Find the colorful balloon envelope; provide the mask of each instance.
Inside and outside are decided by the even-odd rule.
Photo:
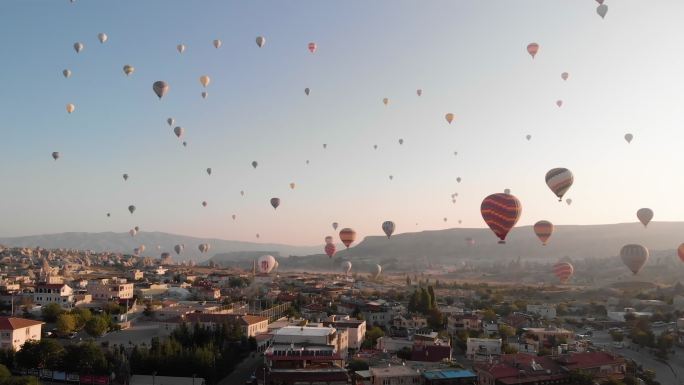
[[[643,224],[645,228],[650,222],[654,216],[654,215],[653,211],[649,208],[642,208],[637,211],[637,217],[642,224]]]
[[[270,203],[274,209],[277,209],[280,204],[280,198],[271,198],[270,201]]]
[[[567,262],[559,262],[554,265],[552,270],[554,275],[558,278],[560,282],[564,284],[571,278],[574,273],[574,269],[573,265]]]
[[[506,237],[509,232],[515,225],[519,219],[522,211],[522,207],[520,202],[516,197],[511,194],[503,193],[491,194],[483,200],[481,204],[481,214],[485,222],[500,240],[499,243],[504,244]]]
[[[536,235],[541,240],[543,245],[545,246],[548,240],[552,234],[554,230],[554,226],[551,222],[544,220],[536,222],[533,228]]]
[[[164,81],[157,81],[153,83],[153,90],[154,92],[158,97],[160,99],[167,94],[169,89],[169,85]]]
[[[332,258],[336,253],[336,247],[334,243],[327,243],[324,248],[324,250],[326,254],[329,258]]]
[[[535,43],[529,43],[527,47],[527,51],[532,57],[534,59],[539,50],[539,44]]]
[[[635,244],[629,244],[622,247],[620,251],[620,257],[625,265],[636,275],[643,267],[649,258],[649,252],[647,248],[641,245]]]
[[[269,255],[266,255],[259,257],[257,261],[257,267],[260,273],[264,274],[268,274],[269,273],[274,269],[276,260],[273,256]]]
[[[445,116],[446,121],[450,124],[451,124],[454,118],[454,114],[452,113],[447,113]]]
[[[340,239],[347,249],[348,248],[349,248],[351,244],[355,241],[356,237],[356,233],[353,229],[349,228],[345,228],[340,231],[339,235]]]
[[[308,49],[312,54],[316,52],[317,48],[317,44],[314,42],[310,42],[308,45]]]
[[[332,236],[326,236],[324,240],[326,244],[333,243],[334,240]]]
[[[554,168],[547,172],[545,179],[547,185],[555,195],[559,198],[559,202],[561,202],[563,197],[571,187],[574,181],[574,177],[571,171],[565,168]]]
[[[332,225],[333,229],[336,230],[337,230],[337,229],[339,225],[337,222],[333,222]]]
[[[396,227],[394,222],[390,221],[384,221],[382,225],[382,229],[383,231],[386,235],[389,240],[391,236],[394,232]]]

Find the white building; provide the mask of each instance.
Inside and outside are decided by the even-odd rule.
[[[109,279],[105,278],[101,279],[93,280],[88,283],[87,288],[88,293],[92,295],[92,299],[96,301],[109,301],[115,299],[132,299],[134,292],[134,285],[131,283],[127,283],[126,279],[116,278]]]
[[[556,309],[555,305],[547,304],[528,304],[526,309],[528,313],[534,314],[548,320],[556,318]]]
[[[328,320],[323,322],[323,326],[330,326],[339,329],[347,329],[349,341],[348,346],[351,349],[359,350],[365,340],[366,330],[366,321],[364,320],[352,319],[348,316],[331,315]]]
[[[286,326],[274,332],[272,342],[273,346],[280,345],[320,346],[331,346],[335,348],[334,351],[338,353],[342,358],[346,360],[348,345],[348,334],[347,329],[337,329],[329,327]]]
[[[371,375],[373,385],[408,385],[421,384],[423,383],[421,374],[419,370],[404,366],[398,366],[376,367],[368,368]]]
[[[44,322],[21,318],[11,317],[0,317],[0,349],[13,349],[16,351],[20,350],[23,344],[29,340],[35,340],[39,341],[41,338],[41,330]]]
[[[73,307],[74,299],[72,288],[65,284],[37,284],[34,294],[34,303],[38,305],[43,306],[53,303],[57,303],[63,308],[67,309]]]
[[[475,338],[468,338],[467,341],[466,357],[470,360],[477,361],[486,361],[490,359],[490,357],[501,355],[502,341],[501,339]]]

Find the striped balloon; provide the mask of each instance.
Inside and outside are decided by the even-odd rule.
[[[559,198],[559,202],[562,201],[562,198],[572,185],[574,181],[574,177],[571,171],[565,168],[554,168],[547,172],[545,179],[548,186],[555,195]]]
[[[571,263],[565,262],[559,262],[554,265],[552,270],[554,275],[559,279],[561,283],[565,283],[571,278],[574,273],[574,268]]]
[[[536,222],[533,228],[536,235],[541,240],[543,245],[545,246],[548,240],[552,234],[554,230],[554,226],[551,222],[544,220]]]
[[[514,226],[520,217],[522,210],[521,202],[514,196],[510,194],[500,193],[490,195],[483,200],[481,206],[481,213],[485,222],[496,235],[500,239],[499,243],[503,244],[508,233]]]
[[[277,209],[279,206],[281,201],[280,198],[275,197],[270,199],[270,203],[274,209]]]
[[[327,243],[325,246],[324,250],[327,256],[329,256],[329,258],[332,258],[336,253],[336,247],[334,243]]]
[[[382,225],[382,229],[387,236],[389,240],[391,236],[394,232],[396,227],[394,222],[390,221],[384,221]]]
[[[637,274],[643,267],[649,258],[649,252],[647,248],[641,245],[635,244],[629,244],[622,247],[620,251],[620,256],[623,262],[633,273],[633,274]]]
[[[356,233],[353,229],[349,228],[344,228],[340,231],[339,235],[342,242],[347,248],[355,241],[356,237]]]
[[[325,239],[325,243],[328,244],[333,243],[333,237],[331,236],[326,236]]]
[[[637,217],[642,224],[643,224],[645,228],[650,222],[654,216],[654,212],[649,208],[642,208],[637,211]]]
[[[684,262],[684,243],[682,243],[678,248],[677,253],[678,251],[678,255],[681,261]]]

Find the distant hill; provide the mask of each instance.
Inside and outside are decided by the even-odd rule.
[[[156,256],[163,251],[172,251],[175,244],[185,244],[185,250],[179,257],[173,253],[175,260],[185,260],[204,261],[216,254],[268,250],[283,256],[311,254],[318,251],[319,247],[302,247],[278,244],[258,243],[226,240],[211,238],[198,238],[159,232],[146,232],[142,231],[132,238],[128,233],[115,233],[111,232],[97,233],[75,232],[4,238],[0,238],[0,244],[10,247],[68,248],[86,250],[131,253],[133,249],[141,245],[146,245],[145,255]],[[202,255],[198,250],[198,245],[205,242],[211,244],[211,249],[207,255]],[[156,250],[159,245],[161,250]]]

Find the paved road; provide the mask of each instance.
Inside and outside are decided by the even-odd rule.
[[[684,351],[675,354],[676,359],[669,359],[670,366],[659,361],[651,354],[647,348],[639,348],[630,346],[630,342],[625,337],[625,348],[615,348],[612,344],[612,339],[607,331],[595,331],[593,336],[592,341],[595,346],[601,346],[609,350],[635,361],[645,369],[652,369],[656,374],[656,379],[663,384],[674,385],[684,385],[684,361],[680,358],[684,355]]]
[[[217,383],[217,385],[242,385],[251,378],[252,375],[258,367],[263,365],[264,359],[259,353],[255,353],[255,357],[247,357],[234,368],[233,372]]]

